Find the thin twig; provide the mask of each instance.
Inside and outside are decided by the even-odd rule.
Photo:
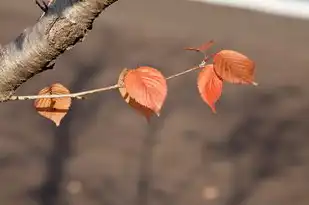
[[[67,97],[79,99],[83,99],[84,96],[92,94],[106,91],[116,89],[120,87],[118,84],[110,86],[101,88],[86,91],[74,93],[69,94],[51,95],[38,95],[20,96],[12,96],[9,100],[13,101],[16,100],[31,100],[47,98],[63,98]]]
[[[169,80],[174,78],[177,77],[181,76],[190,72],[194,71],[198,69],[200,69],[204,67],[205,67],[206,63],[208,59],[206,57],[205,60],[202,61],[199,65],[184,71],[179,73],[174,74],[166,78],[166,80]]]
[[[193,71],[198,69],[202,67],[198,66],[197,66],[192,68],[191,68],[182,72],[172,75],[166,78],[166,80],[170,80],[170,79],[178,77]]]
[[[68,97],[78,99],[84,99],[85,96],[88,95],[106,91],[116,89],[121,87],[123,85],[117,84],[110,86],[96,89],[85,91],[74,93],[67,94],[63,94],[43,95],[38,95],[18,96],[11,96],[9,100],[9,101],[26,100],[44,99],[49,98],[63,98]],[[193,71],[204,67],[208,59],[205,59],[197,66],[184,71],[179,73],[177,73],[166,78],[166,80],[167,80],[181,76]]]
[[[37,0],[35,0],[36,5],[41,9],[44,13],[47,12],[48,8],[48,4],[43,0],[42,3],[42,4]]]

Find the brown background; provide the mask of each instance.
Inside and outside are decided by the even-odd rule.
[[[199,63],[199,55],[184,51],[182,47],[198,45],[211,39],[217,42],[213,50],[225,48],[238,50],[256,61],[258,87],[225,85],[223,95],[217,106],[218,114],[214,115],[199,97],[196,87],[196,72],[169,82],[169,94],[161,117],[148,127],[143,118],[125,104],[118,93],[113,91],[95,95],[84,101],[74,101],[71,111],[58,129],[49,121],[44,119],[35,112],[31,102],[12,102],[0,105],[0,205],[189,205],[241,205],[309,205],[309,144],[308,139],[309,89],[309,60],[308,55],[309,21],[290,19],[241,10],[175,0],[120,0],[100,16],[85,41],[60,57],[54,69],[39,75],[23,85],[18,94],[35,94],[42,88],[54,82],[60,82],[74,92],[113,84],[124,67],[134,68],[138,65],[148,65],[160,69],[166,76],[186,69]],[[25,28],[33,24],[40,15],[40,11],[31,0],[0,1],[0,43],[4,44],[15,38]]]

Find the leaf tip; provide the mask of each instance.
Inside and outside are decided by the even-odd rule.
[[[54,121],[54,122],[57,128],[58,127],[60,126],[60,121]]]
[[[217,114],[217,110],[216,109],[215,104],[209,104],[209,108],[210,107],[213,114]]]

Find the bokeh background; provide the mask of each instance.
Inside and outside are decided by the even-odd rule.
[[[200,99],[196,86],[197,72],[169,81],[169,94],[160,118],[155,119],[149,127],[145,120],[124,102],[117,91],[106,92],[90,97],[84,101],[74,101],[72,108],[59,128],[36,113],[31,102],[11,102],[0,105],[0,205],[205,205],[309,205],[309,128],[308,124],[309,106],[309,60],[308,55],[309,21],[276,16],[245,10],[182,0],[120,0],[104,12],[95,22],[94,27],[85,40],[59,58],[54,69],[36,76],[17,90],[20,95],[35,94],[44,87],[56,82],[62,83],[73,92],[106,86],[115,83],[121,70],[126,67],[133,68],[139,65],[148,65],[159,69],[167,76],[194,66],[201,60],[199,55],[183,50],[184,47],[195,46],[212,39],[217,41],[211,52],[221,49],[233,49],[244,53],[256,61],[256,80],[260,83],[258,87],[225,84],[223,95],[216,107],[219,114],[212,114],[207,105]],[[42,13],[32,0],[0,1],[0,43],[4,44],[17,37],[23,29],[34,24]]]

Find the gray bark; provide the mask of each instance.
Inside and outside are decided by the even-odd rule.
[[[92,29],[93,22],[103,10],[119,0],[56,0],[49,8],[46,14],[33,26],[25,29],[15,40],[0,48],[0,102],[7,101],[14,93],[18,87],[35,75],[53,67],[55,61],[57,57],[74,46],[78,42],[82,41],[87,33]]]

